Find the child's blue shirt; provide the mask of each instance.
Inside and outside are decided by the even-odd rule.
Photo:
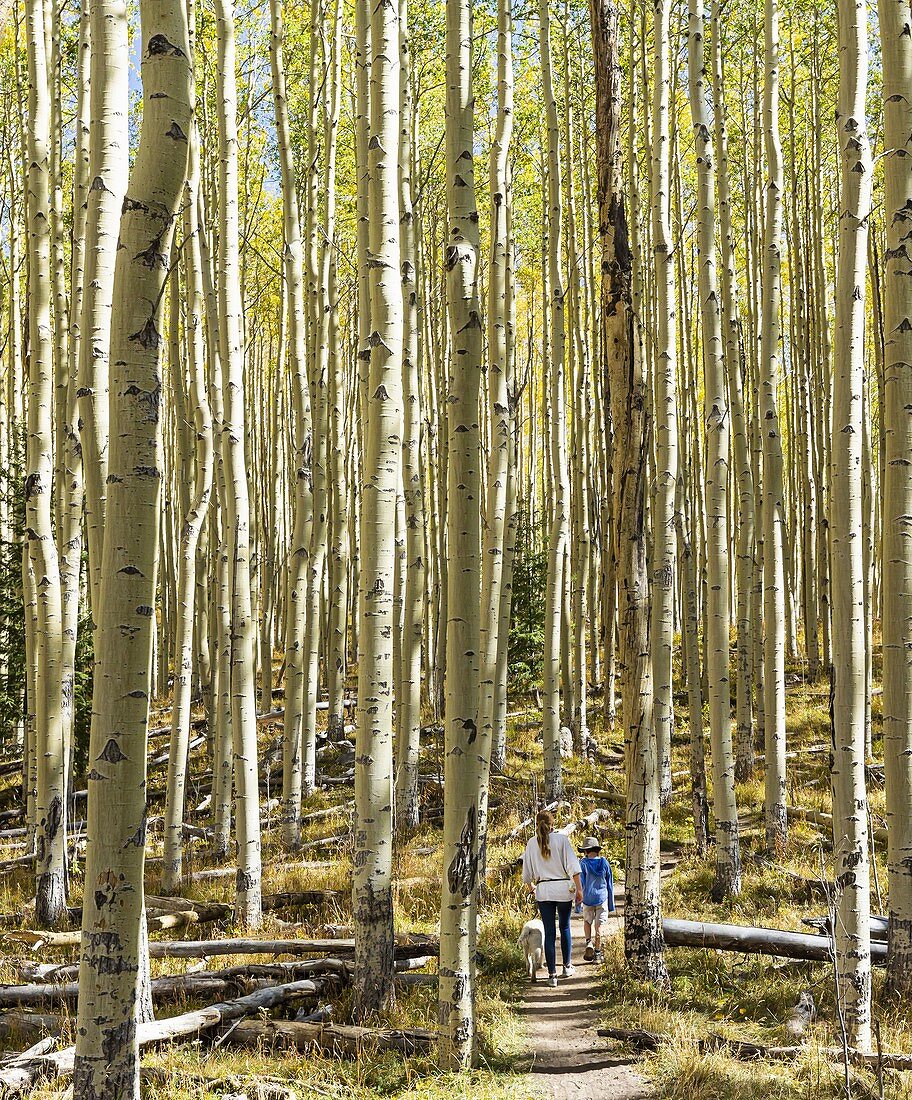
[[[585,857],[580,861],[583,892],[583,904],[588,906],[607,905],[608,911],[615,912],[615,906],[612,869],[606,857]]]

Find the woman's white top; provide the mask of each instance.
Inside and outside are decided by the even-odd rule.
[[[568,837],[558,832],[551,832],[550,837],[550,857],[544,858],[536,836],[530,837],[525,850],[522,875],[523,883],[536,883],[536,901],[573,901],[576,890],[573,876],[580,873],[580,863]]]

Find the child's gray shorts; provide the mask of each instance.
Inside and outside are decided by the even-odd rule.
[[[608,915],[608,911],[607,902],[602,904],[589,906],[584,904],[582,911],[584,921],[600,927],[607,923]]]

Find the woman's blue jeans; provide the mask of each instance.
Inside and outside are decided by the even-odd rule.
[[[556,974],[556,934],[555,921],[559,922],[561,941],[561,949],[563,964],[566,968],[571,965],[571,954],[572,944],[570,926],[572,902],[538,901],[538,906],[544,928],[544,950],[549,976]]]

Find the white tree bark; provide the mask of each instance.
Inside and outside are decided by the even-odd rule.
[[[447,401],[446,612],[445,799],[439,990],[440,1062],[444,1070],[468,1066],[474,1051],[474,969],[472,924],[478,883],[480,769],[478,739],[480,615],[480,469],[480,437],[478,407],[483,335],[478,279],[480,241],[474,182],[474,99],[472,75],[472,16],[470,0],[451,0],[447,7],[446,64],[446,157],[448,233],[444,259],[450,347]]]
[[[731,725],[729,665],[730,626],[728,548],[729,414],[715,239],[715,172],[713,143],[707,103],[703,0],[689,0],[688,79],[697,164],[699,274],[698,283],[703,341],[705,436],[706,440],[705,499],[707,530],[707,606],[705,638],[713,780],[713,806],[716,834],[714,895],[718,898],[739,894],[742,883]]]
[[[36,595],[34,736],[37,771],[36,798],[36,921],[49,927],[62,919],[66,898],[66,769],[63,706],[63,635],[60,572],[52,519],[53,453],[52,403],[54,359],[51,302],[50,205],[49,182],[50,156],[50,102],[48,91],[45,14],[41,0],[29,0],[26,11],[29,94],[28,98],[27,189],[29,324],[28,408],[25,494],[25,536]]]
[[[785,657],[786,649],[785,629],[786,619],[783,461],[777,395],[779,368],[783,170],[778,114],[779,88],[779,20],[777,0],[764,0],[764,59],[763,124],[767,161],[766,208],[760,327],[760,422],[763,468],[763,677],[765,753],[765,810],[766,844],[771,851],[782,852],[787,836],[786,801]]]
[[[653,92],[653,117],[651,189],[653,248],[655,259],[655,304],[654,379],[655,487],[653,497],[653,550],[651,566],[651,638],[653,669],[653,701],[661,794],[663,802],[671,797],[671,738],[674,726],[674,712],[672,692],[672,665],[674,622],[674,582],[676,567],[674,516],[678,463],[676,372],[676,317],[675,272],[670,220],[670,49],[669,36],[670,0],[657,0],[655,7],[655,82]]]
[[[549,802],[561,798],[563,791],[560,744],[562,631],[565,592],[570,583],[567,557],[570,513],[570,487],[567,448],[567,420],[565,382],[565,336],[561,185],[558,114],[553,85],[548,2],[539,0],[539,45],[546,127],[545,168],[547,179],[547,253],[549,300],[548,388],[553,495],[549,542],[544,631],[543,692],[543,742],[545,794]]]
[[[206,517],[212,488],[214,460],[214,437],[205,376],[205,352],[198,193],[199,183],[199,139],[195,123],[191,132],[190,164],[183,221],[186,242],[184,246],[189,392],[189,405],[194,433],[194,471],[193,494],[181,524],[176,594],[177,606],[170,750],[163,845],[164,866],[163,885],[165,892],[178,892],[181,886],[183,866],[183,825],[190,727],[194,662],[193,646],[197,555],[202,527]]]
[[[114,274],[119,226],[129,167],[128,119],[129,115],[128,75],[129,67],[127,11],[125,0],[94,0],[89,4],[91,43],[90,116],[90,179],[86,213],[86,248],[85,287],[82,308],[78,396],[85,479],[85,506],[91,602],[93,613],[99,597],[105,512],[108,447],[108,384],[110,333]]]
[[[238,856],[236,911],[240,920],[252,928],[261,922],[261,858],[256,725],[255,664],[255,630],[250,587],[250,515],[245,452],[245,425],[241,287],[239,257],[237,108],[234,15],[232,0],[218,0],[216,6],[219,82],[219,203],[221,220],[219,238],[219,331],[223,386],[224,416],[221,441],[226,481],[226,530],[231,566],[231,691],[236,793],[235,822]]]
[[[401,479],[403,327],[399,213],[399,12],[392,0],[383,0],[374,7],[371,22],[370,115],[368,198],[369,224],[370,354],[365,413],[366,435],[362,468],[362,506],[360,532],[358,717],[355,764],[355,799],[356,809],[353,902],[356,942],[355,988],[362,1015],[387,1009],[393,1000],[392,808],[394,582],[397,496]]]
[[[912,363],[912,119],[912,14],[904,0],[879,0],[879,17],[883,64],[884,124],[884,195],[887,250],[884,257],[884,414],[886,454],[883,489],[883,719],[887,809],[890,929],[889,934],[888,983],[892,990],[903,995],[912,991],[912,791],[912,375],[907,364]]]
[[[291,374],[294,441],[293,543],[288,558],[285,644],[286,684],[283,745],[283,833],[285,844],[294,849],[300,842],[300,820],[302,789],[302,745],[305,659],[304,646],[306,611],[308,552],[312,511],[310,400],[306,374],[305,320],[303,256],[297,197],[296,175],[292,151],[284,71],[282,6],[280,0],[271,0],[271,60],[277,137],[282,181],[285,273],[289,364]]]
[[[115,432],[109,463],[109,523],[103,561],[89,779],[88,836],[74,1094],[96,1100],[139,1100],[137,1000],[141,977],[146,756],[161,489],[160,406],[161,307],[174,219],[184,184],[193,111],[193,79],[185,8],[158,0],[142,0],[144,106],[142,132],[120,228],[111,329],[111,401]]]
[[[835,925],[836,968],[848,1042],[853,1046],[868,1052],[871,1042],[870,866],[865,768],[866,652],[867,647],[862,502],[863,423],[868,414],[864,397],[864,353],[868,228],[872,200],[873,166],[866,125],[867,56],[867,8],[865,0],[843,0],[839,5],[839,89],[836,119],[840,150],[841,174],[832,419],[830,532],[832,591],[832,706],[834,749],[832,771],[837,911]]]
[[[413,117],[407,9],[407,0],[400,0],[400,166],[399,185],[403,323],[403,386],[404,408],[402,468],[405,526],[405,562],[400,692],[397,698],[396,829],[410,829],[419,825],[418,780],[421,719],[421,671],[426,591],[424,488],[421,455],[422,402],[420,385],[421,353],[416,231],[412,200],[412,139]]]

